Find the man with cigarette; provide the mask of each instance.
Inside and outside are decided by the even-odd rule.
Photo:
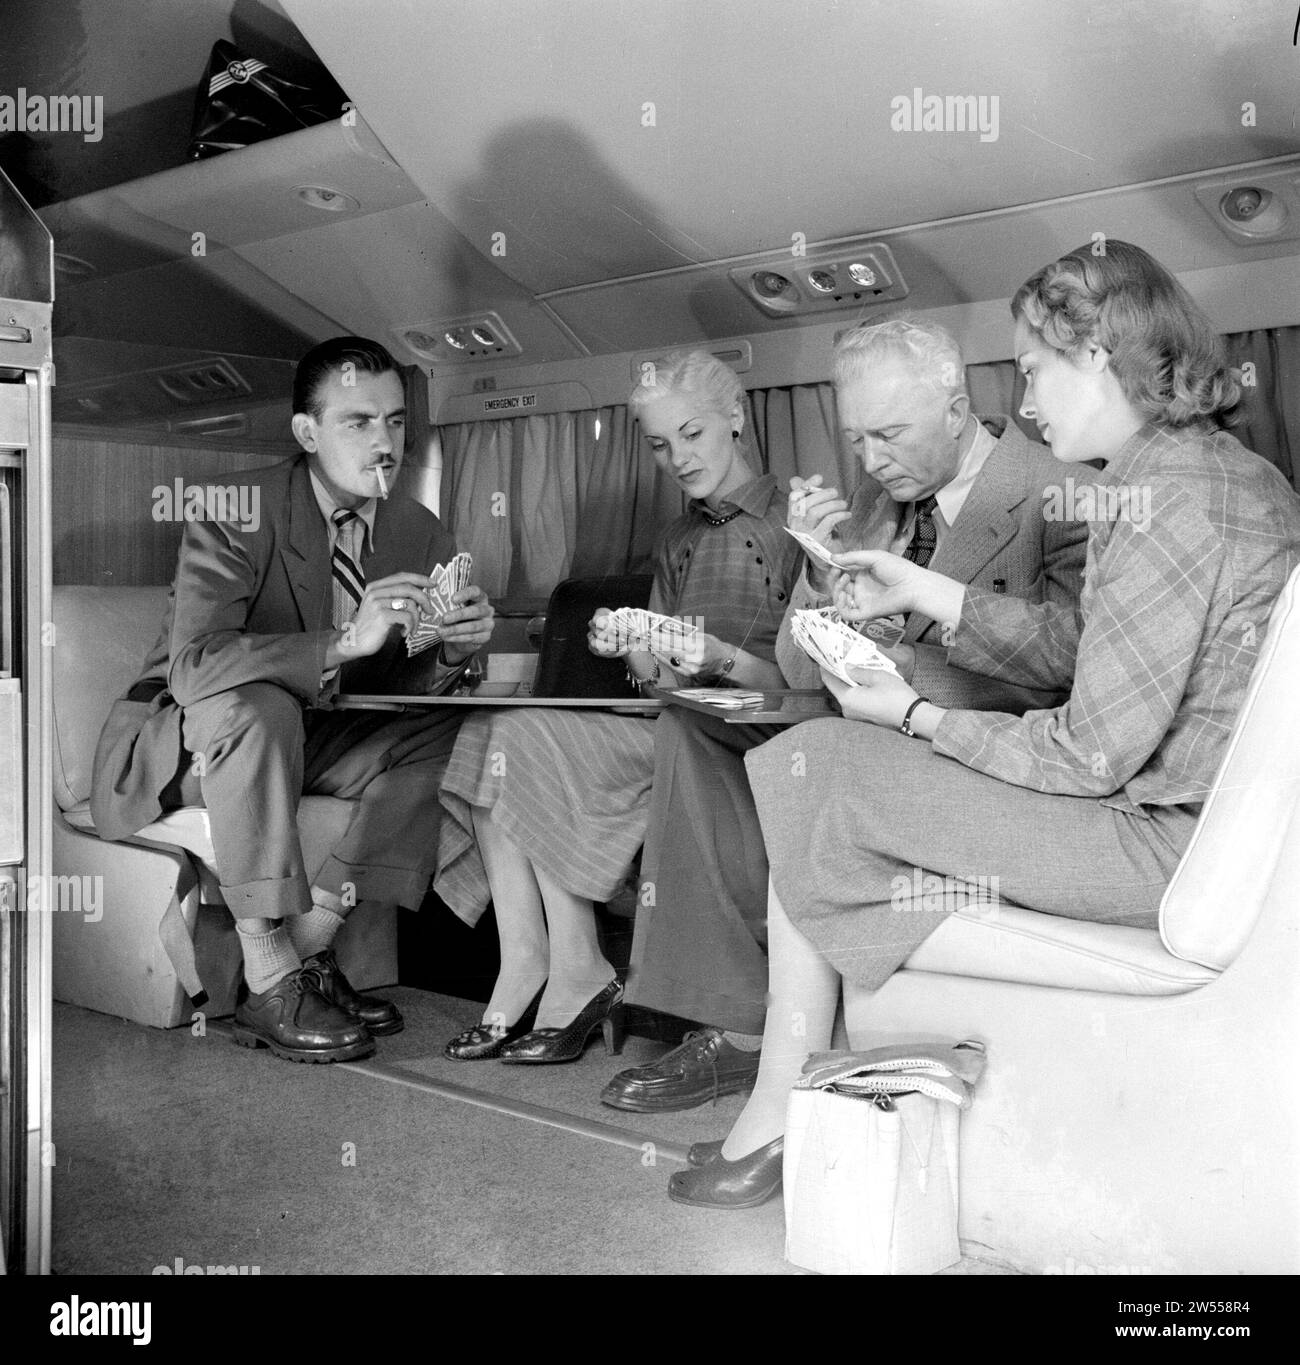
[[[430,570],[453,559],[457,547],[432,512],[393,489],[403,458],[406,404],[401,373],[386,348],[362,337],[338,337],[315,346],[300,362],[294,384],[292,430],[304,454],[281,465],[242,476],[258,488],[263,515],[255,527],[224,521],[187,522],[164,626],[138,681],[110,713],[97,749],[91,805],[97,833],[108,839],[126,838],[177,806],[205,806],[223,897],[236,920],[246,976],[235,1016],[234,1040],[290,1060],[328,1062],[370,1055],[374,1035],[398,1032],[403,1020],[391,1002],[355,993],[339,968],[330,945],[349,912],[366,902],[420,907],[436,858],[439,783],[454,744],[459,707],[414,715],[330,708],[337,692],[437,693],[450,689],[493,632],[493,611],[482,590],[471,584],[453,595],[437,647],[409,658],[404,641],[430,602]],[[329,794],[356,802],[346,831],[313,880],[305,872],[295,819],[302,794]]]

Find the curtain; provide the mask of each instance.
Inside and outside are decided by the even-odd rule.
[[[780,487],[786,490],[791,476],[807,477],[821,473],[826,484],[843,489],[856,487],[861,477],[859,465],[847,443],[840,439],[833,388],[828,382],[816,384],[752,391],[745,396],[750,426],[762,471],[776,475]]]
[[[521,605],[545,598],[562,579],[651,569],[653,545],[659,532],[685,508],[685,498],[642,448],[638,428],[624,404],[580,412],[538,415],[447,426],[438,431],[444,459],[442,506],[457,541],[475,557],[476,578],[493,598]],[[775,474],[783,491],[792,475],[820,475],[848,496],[867,477],[839,432],[832,386],[828,383],[753,390],[746,395],[746,447],[760,472]],[[1279,467],[1295,485],[1300,471],[1300,326],[1243,333],[1224,338],[1232,364],[1247,368],[1241,414],[1235,433],[1243,443]],[[1010,414],[1031,440],[1042,440],[1034,424],[1018,416],[1025,380],[1011,361],[967,366],[973,410],[982,415]]]
[[[1278,467],[1294,487],[1300,488],[1300,379],[1300,326],[1235,333],[1224,338],[1231,364],[1243,369],[1243,399],[1233,433],[1242,443]]]
[[[590,410],[458,424],[442,428],[439,435],[443,453],[446,521],[460,545],[474,556],[475,578],[492,598],[522,605],[545,599],[556,584],[567,578],[650,570],[657,532],[684,509],[683,496],[640,448],[639,435],[625,405]]]

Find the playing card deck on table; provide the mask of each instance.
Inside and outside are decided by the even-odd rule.
[[[447,565],[438,565],[430,572],[428,593],[432,608],[427,612],[421,607],[416,628],[407,636],[406,645],[409,656],[413,656],[440,642],[442,621],[446,614],[457,607],[452,600],[453,596],[468,584],[473,560],[467,552],[460,552]]]
[[[840,619],[834,608],[829,607],[818,610],[799,610],[794,613],[791,624],[792,638],[816,663],[851,685],[858,685],[848,670],[852,668],[883,670],[897,673],[896,665],[881,652],[873,641],[860,635]]]
[[[736,689],[702,688],[675,689],[673,695],[731,709],[737,709],[761,705],[763,701],[763,692]]]
[[[685,621],[643,609],[623,607],[609,613],[605,629],[614,631],[620,649],[643,649],[668,658],[675,657],[689,658],[700,642],[700,633],[697,627]]]

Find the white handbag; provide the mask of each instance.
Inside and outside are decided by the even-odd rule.
[[[969,1104],[969,1085],[982,1067],[982,1049],[968,1043],[960,1047],[884,1048],[868,1053],[821,1054],[808,1060],[804,1075],[791,1091],[787,1114],[783,1179],[786,1220],[786,1258],[801,1268],[825,1274],[930,1274],[958,1262],[958,1143],[960,1110]]]

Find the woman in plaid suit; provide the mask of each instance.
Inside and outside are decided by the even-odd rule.
[[[1218,769],[1268,626],[1270,608],[1300,556],[1300,502],[1280,473],[1222,429],[1240,395],[1209,322],[1170,273],[1139,247],[1112,239],[1075,250],[1034,274],[1013,297],[1016,362],[1027,380],[1021,414],[1035,421],[1062,465],[1060,510],[1091,522],[1079,612],[968,587],[882,551],[842,555],[836,601],[855,620],[915,609],[945,625],[951,664],[1024,685],[1071,687],[1063,706],[1016,715],[939,708],[892,674],[866,673],[855,688],[824,674],[846,718],[806,724],[750,753],[747,762],[771,863],[769,1008],[758,1085],[718,1156],[715,1143],[694,1154],[711,1161],[672,1177],[671,1197],[715,1207],[749,1206],[779,1189],[785,1099],[806,1053],[829,1047],[840,977],[868,990],[880,986],[947,915],[970,902],[1009,903],[1071,918],[1150,927]],[[1083,508],[1068,463],[1105,460],[1105,488]]]

